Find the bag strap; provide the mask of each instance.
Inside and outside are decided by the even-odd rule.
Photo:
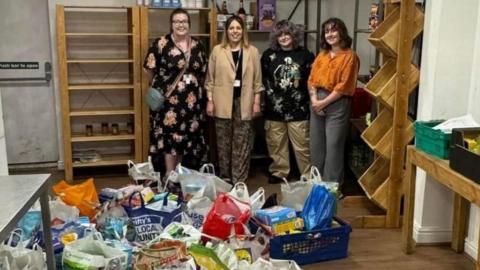
[[[191,44],[192,40],[190,36],[189,38],[188,43],[188,48],[186,54],[186,62],[183,68],[174,81],[174,82],[167,87],[167,92],[165,93],[165,97],[167,97],[167,98],[172,94],[181,78],[185,73],[189,65],[191,53]],[[177,46],[178,47],[175,42],[174,40],[175,46]]]

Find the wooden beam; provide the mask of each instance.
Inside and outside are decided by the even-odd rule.
[[[412,162],[412,154],[415,149],[411,146],[407,147],[407,152],[406,171],[405,178],[403,182],[403,190],[405,195],[403,212],[402,247],[403,251],[407,254],[413,253],[413,249],[415,244],[412,237],[413,233],[413,226],[414,206],[415,196],[416,174],[416,166]]]
[[[468,201],[456,193],[455,192],[454,199],[454,204],[453,206],[454,212],[452,228],[452,240],[451,245],[452,249],[459,253],[463,253],[467,227],[467,223],[469,215],[469,207],[470,205]]]
[[[390,182],[388,188],[388,202],[386,224],[387,228],[399,227],[400,223],[400,212],[402,173],[404,164],[405,146],[404,138],[408,124],[407,114],[408,106],[408,94],[411,54],[413,38],[412,34],[414,27],[415,5],[415,0],[403,0],[400,6],[400,20],[398,41],[397,77],[393,123],[393,132],[390,171]]]
[[[141,162],[146,155],[143,155],[142,140],[143,142],[142,129],[142,97],[143,97],[141,76],[142,70],[143,61],[141,53],[141,35],[140,12],[140,8],[137,6],[133,6],[131,9],[131,31],[133,35],[132,40],[132,44],[131,48],[134,61],[133,65],[132,80],[134,86],[133,97],[133,104],[135,113],[134,116],[134,137],[135,135],[134,150],[135,162]]]
[[[69,115],[70,107],[68,85],[68,70],[66,46],[65,27],[65,13],[64,6],[60,5],[56,5],[56,26],[57,44],[58,52],[57,50],[59,70],[59,80],[61,97],[62,119],[62,130],[64,150],[64,160],[65,180],[69,182],[73,181],[72,153],[71,136],[70,116]]]
[[[212,0],[211,0],[210,21],[210,51],[212,50],[215,45],[217,45],[217,34],[218,36],[217,29],[217,12],[216,1]]]
[[[149,152],[150,136],[149,138],[150,130],[150,112],[149,108],[144,99],[144,97],[147,92],[150,85],[150,80],[149,75],[145,72],[141,72],[141,98],[142,132],[142,160],[146,162]],[[149,12],[148,7],[140,7],[140,53],[141,57],[145,57],[148,51],[149,45]],[[143,67],[143,58],[141,61]]]
[[[359,216],[354,219],[350,224],[353,228],[384,228],[385,226],[386,216],[384,215],[367,215],[365,216]]]

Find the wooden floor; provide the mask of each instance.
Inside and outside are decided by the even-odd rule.
[[[344,259],[324,262],[303,266],[302,268],[306,270],[322,269],[343,270],[350,270],[354,269],[363,270],[411,270],[415,269],[426,270],[471,270],[476,269],[473,262],[466,254],[458,254],[449,248],[449,245],[421,246],[417,247],[414,254],[410,255],[405,255],[401,250],[401,229],[354,229],[350,235],[349,252],[348,258]],[[252,168],[250,177],[247,182],[250,192],[254,192],[258,187],[262,186],[265,188],[267,195],[280,192],[280,184],[273,185],[268,184],[264,166]],[[120,173],[112,174],[93,175],[98,190],[104,187],[110,187],[114,188],[123,186],[129,182],[126,171],[120,170]],[[357,204],[353,205],[343,202],[348,201],[348,198],[339,202],[339,216],[347,220],[351,219],[354,216],[371,213],[371,209],[367,209]],[[22,174],[46,172],[44,170],[17,170],[9,172],[12,174]],[[52,173],[53,180],[59,180],[63,178],[63,172],[55,170],[47,170],[48,173]],[[87,171],[85,178],[89,176]]]

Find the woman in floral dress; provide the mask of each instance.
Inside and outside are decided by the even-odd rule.
[[[152,86],[165,94],[168,87],[175,87],[170,96],[166,97],[163,108],[158,111],[150,111],[150,122],[151,126],[150,139],[150,154],[164,153],[166,176],[175,168],[179,162],[190,168],[198,168],[206,159],[206,143],[204,137],[205,115],[205,96],[203,88],[207,65],[206,50],[202,43],[189,35],[190,17],[184,9],[175,9],[170,16],[171,33],[155,40],[150,47],[143,66],[152,76]]]

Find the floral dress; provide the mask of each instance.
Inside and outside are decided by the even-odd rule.
[[[163,153],[183,156],[182,163],[197,167],[206,161],[206,142],[204,137],[206,96],[203,88],[207,66],[207,58],[205,48],[199,40],[191,38],[190,55],[188,59],[188,52],[183,52],[173,41],[170,34],[154,40],[144,61],[144,68],[155,71],[151,86],[165,93],[168,86],[175,81],[189,59],[187,69],[176,85],[175,89],[165,101],[163,108],[158,112],[150,111],[150,122],[151,126],[150,139],[150,154]]]

